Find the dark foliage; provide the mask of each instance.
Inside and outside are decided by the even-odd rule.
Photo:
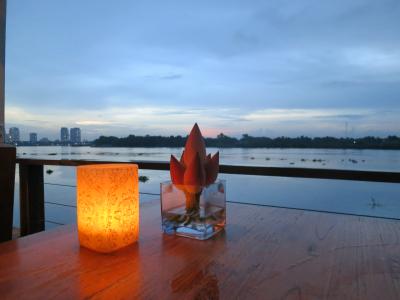
[[[239,139],[227,136],[222,133],[215,138],[205,138],[207,147],[228,148],[234,147],[249,148],[320,148],[353,149],[400,149],[400,137],[394,136],[389,136],[385,138],[374,137],[370,136],[356,139],[350,138],[321,137],[313,138],[303,136],[294,138],[284,137],[273,138],[263,137],[253,137],[245,134]],[[93,145],[99,147],[184,147],[187,137],[177,136],[171,136],[167,137],[159,136],[141,136],[129,135],[128,137],[122,138],[101,136],[93,142]]]

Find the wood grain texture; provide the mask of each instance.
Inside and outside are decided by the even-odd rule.
[[[358,217],[236,204],[228,204],[226,231],[207,241],[201,241],[163,235],[160,230],[160,208],[157,201],[142,206],[140,242],[109,255],[98,254],[79,247],[75,226],[65,226],[54,230],[33,235],[0,245],[0,294],[3,299],[70,299],[79,298],[102,299],[349,299],[400,299],[400,222],[374,218]]]

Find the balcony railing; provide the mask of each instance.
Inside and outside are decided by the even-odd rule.
[[[62,166],[75,166],[91,164],[118,163],[137,163],[140,169],[155,170],[169,170],[169,162],[147,161],[137,161],[133,162],[119,161],[102,161],[80,160],[58,160],[26,159],[18,158],[15,162],[19,164],[20,188],[20,219],[21,235],[25,235],[45,230],[44,168],[45,165]],[[392,183],[400,183],[400,172],[363,171],[330,169],[298,168],[276,167],[252,166],[228,165],[220,165],[220,173],[230,174],[271,176],[323,179],[348,180]]]

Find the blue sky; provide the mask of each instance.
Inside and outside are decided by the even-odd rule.
[[[269,136],[327,135],[344,136],[347,123],[348,136],[400,134],[400,0],[364,1],[180,1],[27,0],[23,1],[8,1],[6,60],[6,126],[20,126],[23,138],[27,138],[29,131],[37,131],[39,136],[58,137],[60,126],[80,126],[84,138],[92,139],[100,135],[125,136],[129,134],[186,134],[196,120],[205,135],[214,136],[219,132],[239,136],[244,133]]]

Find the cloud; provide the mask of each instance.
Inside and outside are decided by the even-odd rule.
[[[101,135],[126,136],[130,134],[141,135],[149,134],[158,135],[186,135],[194,122],[199,122],[206,136],[215,136],[222,132],[229,135],[238,136],[245,133],[270,136],[327,135],[342,136],[346,134],[347,126],[355,136],[396,134],[400,129],[398,119],[399,111],[392,111],[384,110],[378,111],[366,109],[268,109],[245,111],[220,107],[215,107],[211,109],[191,107],[184,108],[167,106],[161,107],[148,106],[142,107],[109,108],[98,110],[61,110],[45,109],[39,114],[17,107],[10,107],[6,111],[7,126],[19,126],[26,131],[30,128],[55,139],[59,137],[59,130],[61,126],[73,127],[78,126],[82,128],[82,135],[87,139],[94,139]],[[39,123],[34,120],[47,118],[46,123]]]
[[[359,119],[369,115],[374,111],[363,109],[364,110],[358,109],[267,109],[263,110],[258,110],[244,116],[245,119],[250,120],[275,121],[295,121],[304,120],[313,121],[313,119],[333,119],[340,120],[344,118],[355,119]]]
[[[179,79],[183,77],[183,75],[179,74],[173,74],[169,75],[161,76],[160,78],[164,80],[174,80]]]
[[[108,125],[113,123],[109,121],[90,120],[83,120],[81,121],[76,121],[75,124],[80,125]]]

